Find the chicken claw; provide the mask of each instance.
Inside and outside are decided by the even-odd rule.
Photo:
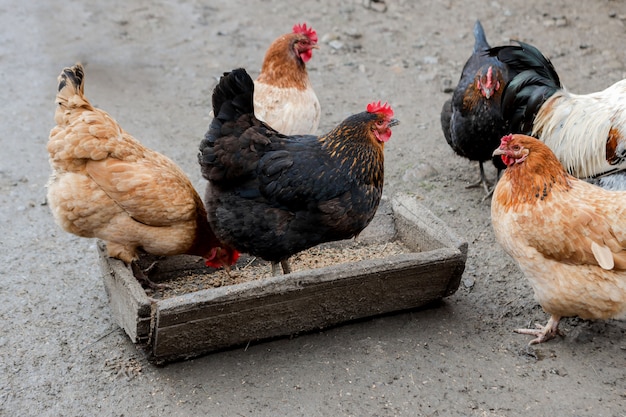
[[[545,342],[552,339],[558,335],[562,336],[564,335],[558,328],[560,317],[552,315],[547,324],[543,326],[537,323],[535,325],[538,329],[515,329],[514,332],[521,334],[527,334],[532,335],[537,337],[529,342],[529,345],[531,345]]]

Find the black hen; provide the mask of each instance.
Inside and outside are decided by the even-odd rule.
[[[205,199],[209,221],[217,236],[239,250],[272,262],[272,272],[276,275],[278,262],[282,264],[284,274],[290,272],[288,259],[291,255],[321,243],[354,237],[367,226],[375,214],[383,191],[384,170],[383,145],[391,136],[391,127],[397,123],[390,106],[377,103],[370,104],[367,111],[349,117],[327,134],[319,137],[311,135],[286,136],[281,134],[256,118],[253,112],[253,82],[244,69],[237,69],[224,75],[213,92],[213,120],[200,146],[199,161],[204,178],[209,179]]]
[[[502,116],[500,105],[503,89],[513,74],[507,66],[496,57],[488,55],[489,47],[480,21],[476,21],[473,32],[475,39],[473,53],[464,66],[459,82],[454,91],[451,99],[445,102],[441,114],[441,123],[443,132],[447,142],[457,154],[472,161],[478,161],[480,172],[480,182],[471,186],[483,185],[487,194],[490,195],[489,185],[484,172],[483,162],[491,159],[498,170],[498,176],[505,167],[500,158],[493,158],[492,153],[499,146],[501,137],[510,132],[508,123]]]

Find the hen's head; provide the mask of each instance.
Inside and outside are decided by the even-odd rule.
[[[237,250],[227,247],[214,247],[205,258],[205,263],[207,267],[212,267],[217,269],[223,267],[226,271],[230,272],[231,266],[235,264],[238,259],[240,254]]]
[[[520,138],[516,139],[515,136],[522,136],[509,134],[501,138],[501,145],[493,152],[493,156],[501,156],[502,161],[507,167],[517,163],[523,162],[527,157],[529,153],[529,148],[524,147],[523,143],[520,143]]]
[[[294,35],[293,46],[294,53],[305,63],[311,59],[312,55],[312,50],[318,48],[317,43],[318,39],[316,31],[306,25],[306,23],[294,25],[292,34]]]
[[[501,156],[503,162],[509,167],[524,163],[529,163],[533,166],[554,167],[559,171],[565,171],[562,165],[548,146],[539,140],[530,136],[519,134],[510,134],[501,138],[501,145],[493,152],[493,156]]]
[[[557,158],[548,146],[536,138],[520,134],[512,134],[502,137],[500,146],[493,152],[493,156],[500,156],[507,167],[502,178],[498,183],[494,192],[494,198],[497,204],[512,206],[519,204],[545,200],[555,193],[568,190],[577,179],[569,175]]]
[[[497,70],[494,75],[493,67],[489,66],[486,70],[482,69],[477,75],[476,80],[476,87],[487,100],[491,98],[500,88],[501,84],[498,78]]]
[[[393,118],[394,112],[387,102],[381,105],[381,101],[369,103],[366,109],[368,113],[375,115],[376,117],[372,126],[373,133],[379,142],[387,142],[390,138],[392,133],[391,128],[399,123],[398,119]]]

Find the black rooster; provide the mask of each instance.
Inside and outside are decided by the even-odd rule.
[[[502,117],[501,108],[501,102],[502,92],[510,78],[515,74],[510,68],[496,57],[488,55],[490,47],[487,41],[480,21],[476,21],[473,32],[475,39],[473,53],[464,66],[459,82],[454,91],[451,99],[445,102],[441,114],[441,124],[446,141],[457,154],[472,161],[479,161],[480,177],[479,182],[469,187],[482,185],[488,197],[491,193],[484,171],[483,162],[491,159],[498,170],[498,176],[505,167],[500,158],[493,158],[492,153],[499,146],[501,137],[510,132],[508,122]]]

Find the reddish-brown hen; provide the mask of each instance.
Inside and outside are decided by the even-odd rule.
[[[285,34],[276,39],[270,46],[265,55],[261,71],[255,82],[254,109],[256,117],[265,122],[277,131],[287,135],[302,134],[316,134],[320,119],[320,104],[309,80],[306,63],[311,59],[313,50],[318,48],[316,31],[304,24],[295,24],[291,33]]]
[[[56,222],[67,232],[83,237],[103,239],[106,243],[108,255],[130,264],[137,259],[139,250],[158,255],[190,254],[204,257],[208,266],[229,268],[237,259],[238,253],[220,242],[209,227],[203,202],[182,170],[169,158],[145,147],[124,130],[104,111],[94,108],[84,96],[84,72],[81,64],[65,68],[59,77],[55,120],[57,125],[51,130],[47,147],[53,172],[48,183],[48,201]]]
[[[609,191],[575,178],[567,173],[550,148],[537,139],[523,135],[510,135],[503,138],[500,146],[493,154],[501,157],[507,168],[495,189],[491,205],[492,223],[498,242],[517,262],[533,288],[536,298],[545,311],[551,315],[548,324],[537,329],[522,329],[516,331],[537,336],[530,343],[541,343],[554,337],[558,332],[558,324],[561,317],[576,316],[586,319],[626,319],[626,192]]]
[[[383,191],[384,173],[384,144],[391,137],[391,129],[397,122],[390,107],[379,102],[370,104],[364,112],[350,116],[324,136],[305,135],[289,136],[281,134],[256,118],[253,109],[254,83],[244,69],[236,69],[222,77],[213,94],[213,111],[215,116],[200,146],[199,160],[204,178],[209,180],[205,200],[210,224],[218,237],[238,250],[271,261],[274,274],[280,261],[284,273],[289,273],[288,257],[320,243],[355,237],[367,226],[375,214]]]

